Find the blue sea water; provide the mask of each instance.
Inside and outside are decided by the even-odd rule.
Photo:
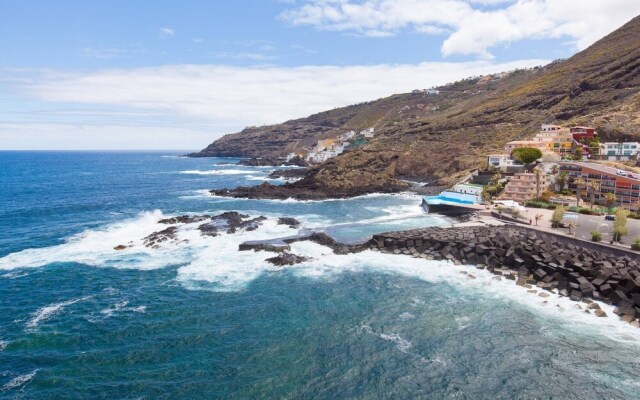
[[[0,398],[33,399],[188,399],[199,398],[226,399],[284,398],[299,399],[513,398],[640,399],[640,332],[615,318],[596,318],[565,298],[543,298],[471,267],[369,252],[339,257],[316,243],[297,243],[292,250],[312,260],[282,269],[265,263],[270,254],[236,251],[243,240],[291,235],[297,231],[275,223],[278,216],[292,216],[302,220],[303,228],[322,229],[343,240],[361,240],[376,232],[423,226],[448,225],[452,220],[422,214],[419,197],[411,195],[372,195],[346,200],[315,202],[243,200],[211,197],[207,189],[264,183],[271,168],[252,168],[235,165],[235,159],[187,159],[170,152],[127,153],[117,152],[0,152]],[[181,227],[180,239],[150,250],[142,245],[143,237],[165,227],[156,222],[162,217],[185,214],[215,213],[233,210],[269,219],[256,231],[202,238],[194,228]],[[113,248],[120,244],[131,246],[121,252]]]

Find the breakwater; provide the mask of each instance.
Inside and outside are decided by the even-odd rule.
[[[615,313],[631,324],[640,326],[640,256],[634,252],[590,243],[518,226],[475,226],[473,227],[429,228],[377,234],[368,243],[369,248],[387,253],[402,254],[433,260],[448,260],[455,263],[470,264],[515,281],[517,285],[556,291],[559,295],[569,297],[573,300],[587,302],[598,300],[616,306]],[[594,314],[604,317],[606,313],[594,306]]]

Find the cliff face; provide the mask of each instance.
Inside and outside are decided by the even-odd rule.
[[[373,126],[377,129],[375,138],[358,150],[348,152],[319,166],[307,178],[320,186],[340,185],[358,187],[358,167],[364,165],[377,165],[380,170],[369,172],[384,180],[389,176],[387,166],[399,176],[418,178],[437,178],[443,183],[450,183],[466,171],[483,165],[487,153],[500,152],[507,141],[527,138],[534,134],[542,123],[575,124],[594,124],[605,140],[640,139],[640,17],[636,17],[621,28],[571,58],[538,68],[514,72],[487,82],[474,78],[441,87],[438,96],[421,93],[401,94],[371,102],[333,110],[278,125],[246,129],[242,132],[224,136],[195,156],[245,156],[277,157],[313,144],[319,139],[333,136],[351,129],[358,130]],[[387,160],[387,165],[380,165],[380,160]]]

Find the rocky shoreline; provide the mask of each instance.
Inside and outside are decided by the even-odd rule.
[[[293,173],[300,180],[279,185],[274,185],[267,183],[255,186],[210,190],[211,195],[227,197],[257,199],[269,199],[284,200],[290,198],[300,200],[322,200],[347,198],[376,193],[396,193],[410,189],[410,185],[396,178],[397,156],[369,155],[359,160],[356,155],[351,155],[349,164],[340,157],[335,157],[326,161],[320,166],[305,169],[303,176]]]
[[[633,252],[601,245],[585,246],[585,242],[516,226],[476,226],[472,227],[433,228],[377,234],[366,244],[370,249],[387,253],[409,255],[430,260],[447,260],[459,264],[471,264],[532,290],[534,286],[543,290],[539,295],[547,298],[550,292],[555,292],[572,300],[589,303],[586,312],[592,312],[599,317],[608,316],[592,300],[597,300],[616,306],[615,311],[623,320],[640,328],[640,254]]]
[[[232,189],[218,189],[210,190],[210,194],[217,196],[239,198],[277,200],[295,199],[298,200],[315,200],[317,201],[335,199],[342,199],[360,196],[375,193],[388,194],[396,193],[407,190],[407,186],[402,184],[396,184],[392,182],[382,182],[369,186],[334,187],[318,185],[314,182],[311,182],[305,179],[298,181],[281,185],[273,185],[267,182],[255,186],[239,187]]]

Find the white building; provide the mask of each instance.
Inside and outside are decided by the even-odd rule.
[[[428,89],[427,91],[426,89],[426,94],[429,95],[438,95],[440,93],[439,90],[433,89]]]
[[[474,202],[481,202],[481,197],[483,186],[474,184],[456,184],[452,190],[457,193],[465,194],[470,196],[474,196]]]
[[[487,156],[488,164],[489,169],[493,167],[502,170],[503,170],[509,167],[522,167],[523,165],[512,159],[509,155],[505,154],[496,154]]]
[[[355,137],[356,133],[356,132],[352,130],[348,132],[347,132],[340,136],[340,138],[339,138],[341,142],[345,142],[349,141]]]
[[[361,131],[360,134],[364,136],[366,138],[373,138],[374,136],[374,128],[372,127],[366,129]]]
[[[624,142],[620,143],[614,142],[606,142],[600,144],[600,148],[599,152],[602,157],[606,159],[615,160],[619,160],[624,161],[637,158],[640,150],[640,143],[636,142]]]

